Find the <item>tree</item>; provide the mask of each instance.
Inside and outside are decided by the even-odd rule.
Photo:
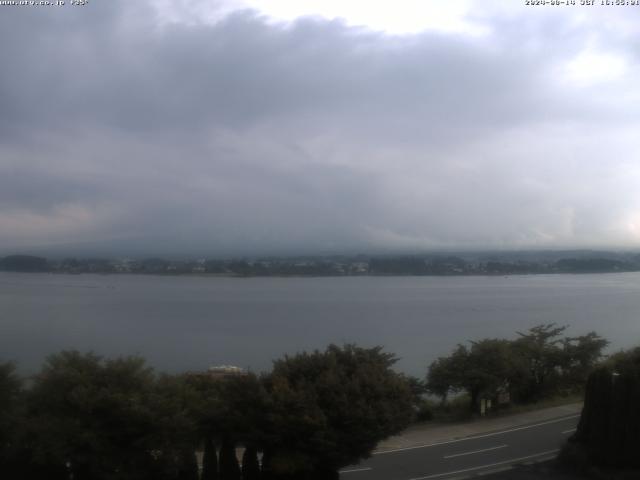
[[[463,391],[469,394],[471,411],[478,412],[481,397],[493,398],[501,391],[510,393],[512,399],[518,402],[531,402],[561,391],[578,391],[582,389],[589,373],[602,357],[602,351],[608,342],[594,332],[582,336],[560,338],[567,326],[558,327],[552,323],[535,326],[524,333],[518,332],[519,338],[514,340],[488,339],[472,342],[469,348],[460,344],[448,357],[440,357],[430,365],[427,375],[427,387],[430,393],[440,396],[444,404],[448,394]]]
[[[422,380],[416,377],[403,375],[403,377],[407,383],[412,393],[412,400],[414,412],[414,420],[419,422],[431,420],[433,417],[433,413],[430,402],[423,396],[429,392],[426,383]]]
[[[480,398],[486,398],[495,399],[499,391],[508,390],[510,381],[513,377],[516,369],[512,353],[511,343],[507,340],[495,339],[486,339],[477,342],[473,342],[468,356],[465,370],[459,378],[461,382],[459,386],[463,387],[470,395],[470,406],[472,411],[476,412],[480,411]]]
[[[442,357],[431,364],[427,377],[429,390],[445,399],[449,392],[465,391],[470,397],[469,407],[472,412],[480,412],[480,398],[495,398],[500,390],[507,390],[516,370],[511,344],[508,340],[494,339],[483,339],[485,340],[471,342],[471,348],[459,344],[449,357]]]
[[[154,454],[154,468],[160,471],[155,477],[174,479],[178,475],[189,475],[189,471],[193,469],[193,454],[199,442],[196,426],[190,411],[193,393],[185,379],[185,375],[170,375],[164,374],[157,377],[152,387],[151,394],[146,403],[153,420],[153,428],[149,433],[147,441]]]
[[[640,346],[630,351],[617,354],[606,364],[598,368],[589,375],[585,396],[585,403],[576,433],[572,438],[568,449],[576,449],[586,455],[588,462],[600,466],[622,468],[640,468],[640,411],[638,407],[640,403]]]
[[[431,394],[439,396],[443,405],[446,401],[449,394],[459,391],[463,388],[463,382],[462,377],[464,374],[468,360],[469,353],[466,347],[459,344],[449,357],[440,357],[429,366],[426,382],[427,389]]]
[[[381,347],[365,349],[350,345],[342,347],[331,345],[324,352],[302,353],[292,357],[287,356],[275,362],[272,374],[265,380],[270,398],[269,410],[269,429],[272,434],[265,446],[265,461],[270,474],[295,476],[299,478],[336,477],[338,469],[368,456],[380,440],[398,432],[409,424],[412,417],[412,393],[405,379],[390,369],[396,360],[392,354],[384,353]]]
[[[589,332],[588,334],[577,337],[563,339],[562,344],[562,348],[564,357],[562,362],[563,376],[563,383],[569,388],[574,390],[581,388],[586,384],[588,376],[603,356],[602,351],[610,343],[598,335],[594,332]]]
[[[210,435],[205,437],[204,443],[203,466],[201,480],[218,480],[218,462],[216,449]]]
[[[241,476],[241,470],[237,459],[235,446],[233,442],[227,440],[222,442],[220,453],[220,480],[240,480]]]
[[[21,428],[23,421],[22,412],[20,408],[22,393],[22,383],[15,373],[15,364],[7,362],[5,363],[0,363],[0,464],[3,474],[9,478],[14,477],[19,478],[20,464],[17,457],[18,453],[18,437],[17,430]]]
[[[179,459],[179,465],[177,479],[180,480],[199,480],[197,460],[194,451],[190,449],[186,449],[181,452]]]
[[[266,434],[265,415],[267,395],[262,382],[254,375],[250,373],[245,375],[230,376],[223,378],[214,378],[206,374],[193,375],[185,377],[190,389],[190,412],[197,426],[200,437],[204,439],[206,452],[208,443],[210,443],[208,459],[214,463],[215,446],[220,445],[219,478],[239,478],[240,470],[235,454],[236,445],[261,445]],[[213,479],[213,466],[205,472]]]
[[[260,466],[258,460],[257,454],[258,452],[256,446],[247,446],[243,454],[242,465],[242,480],[260,480]]]
[[[422,396],[423,394],[427,393],[427,387],[425,383],[420,379],[416,377],[412,376],[404,376],[405,380],[409,386],[410,389],[414,397],[414,401],[418,401]]]
[[[33,446],[30,462],[35,470],[43,468],[53,471],[68,469],[76,480],[117,478],[128,480],[148,478],[148,470],[156,468],[164,474],[157,478],[166,478],[179,469],[179,457],[174,452],[188,452],[190,443],[182,443],[189,434],[189,424],[181,410],[182,398],[175,393],[180,391],[179,384],[169,379],[160,387],[153,372],[140,357],[131,357],[106,360],[94,355],[68,351],[49,357],[41,372],[36,376],[28,397],[29,428]],[[152,460],[156,451],[157,462]]]
[[[537,325],[525,333],[517,332],[520,337],[513,342],[514,350],[520,367],[518,377],[514,379],[514,392],[519,400],[526,401],[535,401],[553,392],[558,386],[558,381],[561,374],[561,367],[566,358],[561,347],[562,343],[560,336],[568,327],[567,326],[557,327],[555,323]]]

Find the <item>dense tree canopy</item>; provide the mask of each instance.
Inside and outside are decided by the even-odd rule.
[[[405,427],[413,416],[414,395],[407,378],[390,370],[395,358],[378,348],[365,349],[350,345],[339,347],[331,345],[324,352],[304,353],[276,361],[272,372],[261,377],[248,373],[217,377],[206,372],[177,375],[157,375],[140,357],[105,359],[90,353],[67,351],[49,357],[41,370],[25,388],[18,379],[11,364],[0,364],[0,466],[8,478],[66,480],[72,476],[76,480],[194,480],[198,478],[229,480],[268,478],[334,478],[340,467],[368,455],[379,441]],[[201,475],[196,462],[196,450],[204,450]],[[244,449],[242,470],[238,464],[238,448]],[[264,453],[262,466],[258,459],[260,451]]]
[[[327,475],[370,454],[380,440],[399,431],[408,425],[412,417],[412,393],[407,382],[390,368],[396,360],[393,355],[382,352],[381,348],[363,349],[350,344],[342,348],[332,345],[323,352],[305,353],[277,361],[267,382],[270,395],[270,421],[273,432],[277,432],[269,446],[274,471],[294,474],[307,470],[327,471]]]
[[[421,381],[392,371],[395,357],[379,348],[331,345],[324,350],[287,356],[275,361],[271,372],[260,376],[245,372],[219,376],[206,372],[159,376],[139,357],[105,359],[90,353],[67,351],[49,357],[39,373],[27,383],[20,382],[11,363],[0,364],[0,465],[8,478],[67,480],[72,475],[75,480],[202,480],[277,479],[335,479],[339,469],[368,456],[379,441],[404,429],[414,417],[426,387]],[[560,338],[565,328],[542,324],[512,340],[486,339],[457,346],[450,356],[437,359],[429,369],[427,387],[430,392],[445,397],[450,392],[465,392],[470,396],[470,407],[477,411],[480,398],[492,398],[501,392],[510,392],[518,399],[536,399],[548,392],[580,385],[599,359],[606,342],[593,332],[583,336]],[[624,394],[634,395],[629,379],[635,375],[635,357],[620,356],[614,368],[620,370]],[[195,451],[204,451],[199,474]],[[242,469],[237,459],[243,449]]]
[[[586,391],[584,407],[576,433],[572,439],[573,445],[569,445],[570,449],[576,448],[582,451],[590,464],[620,468],[640,468],[640,386],[640,347],[627,352],[622,352],[614,356],[605,364],[589,375]]]
[[[61,475],[65,478],[72,472],[74,479],[144,479],[162,464],[162,470],[179,469],[180,458],[175,452],[182,451],[190,436],[191,427],[185,414],[180,396],[175,394],[180,389],[167,379],[158,382],[152,371],[141,358],[133,357],[105,360],[97,356],[70,351],[51,356],[41,371],[34,379],[32,388],[27,392],[27,446],[34,477],[40,471],[68,472]],[[150,452],[159,452],[154,457]]]
[[[465,392],[469,394],[471,411],[478,411],[480,398],[495,399],[500,392],[509,393],[511,398],[518,402],[531,402],[556,393],[578,390],[584,386],[587,376],[602,356],[602,351],[608,342],[593,332],[577,337],[561,337],[567,327],[559,327],[554,324],[547,324],[534,327],[524,333],[518,333],[519,337],[515,340],[489,339],[471,342],[470,347],[458,345],[449,356],[439,358],[430,365],[427,375],[428,391],[445,399],[449,393]]]
[[[15,366],[11,363],[0,363],[0,466],[5,466],[6,471],[11,470],[12,473],[14,466],[14,461],[17,438],[15,434],[17,428],[21,427],[20,422],[22,414],[20,410],[21,382],[15,373]]]
[[[474,411],[479,410],[479,402],[482,397],[493,398],[498,391],[508,389],[509,383],[516,373],[516,366],[511,344],[508,340],[492,339],[485,339],[480,341],[472,342],[470,348],[459,344],[449,357],[441,357],[431,364],[427,377],[428,388],[431,393],[441,396],[444,401],[450,392],[456,393],[463,391],[470,395],[470,408]]]
[[[560,346],[562,342],[560,335],[566,330],[566,326],[559,327],[554,324],[544,324],[533,327],[526,333],[518,332],[519,338],[513,342],[514,352],[521,367],[521,371],[514,383],[513,391],[517,398],[527,400],[535,400],[550,392],[552,385],[557,378],[558,370],[567,363],[566,354]]]

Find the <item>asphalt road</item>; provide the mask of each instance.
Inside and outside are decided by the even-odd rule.
[[[517,464],[538,461],[554,457],[563,443],[575,430],[580,415],[571,415],[534,424],[515,427],[507,430],[481,434],[461,439],[376,453],[370,458],[357,465],[343,469],[340,476],[342,480],[427,480],[432,479],[445,480],[501,470]]]

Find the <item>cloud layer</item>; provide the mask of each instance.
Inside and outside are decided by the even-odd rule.
[[[322,18],[301,18],[289,23],[276,22],[253,10],[234,10],[225,4],[223,13],[204,23],[202,15],[168,15],[162,3],[112,0],[77,9],[3,7],[0,24],[0,64],[0,250],[63,249],[102,253],[144,253],[231,254],[389,250],[598,246],[637,247],[640,240],[640,116],[638,87],[638,27],[627,18],[636,11],[534,11],[488,3],[482,11],[468,11],[464,21],[477,27],[469,32],[430,30],[397,36]]]

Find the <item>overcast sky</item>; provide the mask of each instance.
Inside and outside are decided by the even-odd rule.
[[[72,251],[103,254],[190,254],[199,255],[321,253],[497,248],[640,247],[640,7],[525,6],[523,1],[342,1],[90,0],[86,7],[0,6],[0,253]]]

